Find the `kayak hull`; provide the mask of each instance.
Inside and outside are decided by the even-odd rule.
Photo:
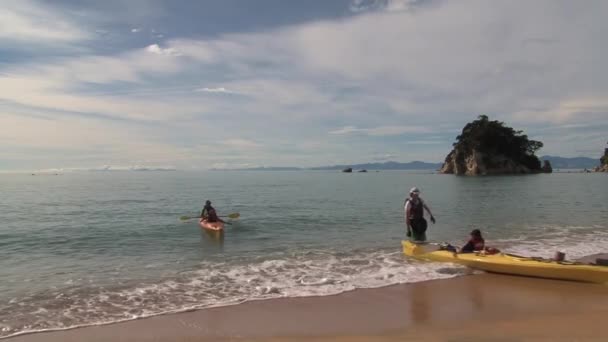
[[[492,255],[481,253],[455,253],[444,250],[439,250],[438,246],[429,244],[416,244],[409,241],[402,241],[404,255],[418,259],[441,262],[450,262],[466,266],[475,269],[495,273],[542,278],[595,283],[608,285],[608,267],[588,264],[567,262],[558,262],[548,259],[523,257],[501,253]]]
[[[224,229],[224,223],[222,222],[209,222],[205,220],[200,220],[199,223],[200,227],[208,231],[223,231]]]

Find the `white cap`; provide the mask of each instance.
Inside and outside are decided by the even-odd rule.
[[[416,187],[414,187],[410,189],[410,194],[413,193],[420,193],[420,190]]]

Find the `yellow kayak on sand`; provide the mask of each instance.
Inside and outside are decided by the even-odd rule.
[[[404,255],[423,260],[457,263],[475,269],[489,272],[514,275],[595,283],[608,284],[608,266],[603,266],[572,262],[557,262],[550,259],[517,256],[501,253],[492,255],[483,253],[456,253],[446,250],[441,250],[438,245],[428,244],[418,244],[408,241],[402,241]]]

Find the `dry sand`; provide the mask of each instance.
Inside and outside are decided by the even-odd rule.
[[[18,336],[7,340],[11,342],[130,341],[216,341],[220,340],[299,341],[446,341],[608,341],[608,330],[602,325],[608,317],[608,286],[484,274],[373,289],[361,289],[333,296],[297,298],[287,298],[248,302],[243,304],[161,316],[115,324]]]

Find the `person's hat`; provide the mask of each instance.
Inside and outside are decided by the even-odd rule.
[[[204,203],[208,205],[209,204],[211,204],[211,202],[212,201],[208,200]]]
[[[414,187],[410,189],[410,195],[411,193],[415,193],[419,194],[420,192],[420,190],[416,187]]]

